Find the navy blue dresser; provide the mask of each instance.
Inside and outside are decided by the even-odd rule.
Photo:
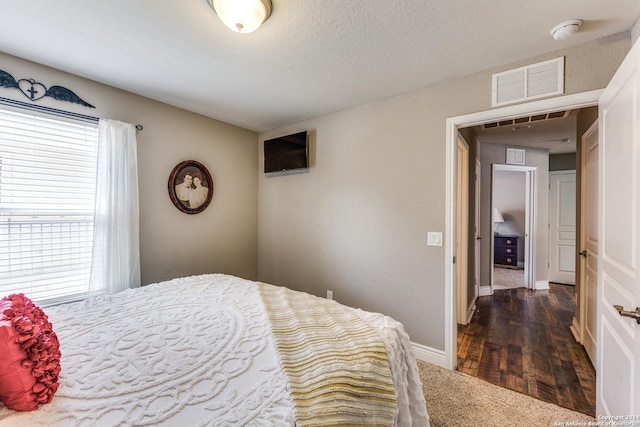
[[[518,242],[519,236],[503,235],[494,235],[494,264],[505,267],[513,268],[517,268],[518,254]]]

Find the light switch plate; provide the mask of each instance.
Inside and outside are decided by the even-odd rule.
[[[442,232],[428,232],[427,241],[428,246],[441,246],[443,245],[442,240],[442,236],[443,236]]]

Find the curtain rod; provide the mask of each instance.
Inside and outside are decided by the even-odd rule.
[[[41,112],[61,117],[70,118],[84,122],[97,124],[99,120],[98,117],[81,114],[39,105],[31,104],[2,97],[0,97],[0,104],[9,106],[18,107]],[[143,130],[143,126],[139,124],[135,126],[137,133]]]

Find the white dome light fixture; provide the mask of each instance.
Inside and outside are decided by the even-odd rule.
[[[551,29],[550,34],[556,41],[565,40],[578,31],[584,21],[577,19],[573,20],[569,20],[561,23],[557,25]]]
[[[220,19],[227,27],[236,32],[243,33],[249,33],[254,31],[260,27],[271,14],[272,5],[270,0],[207,0]]]

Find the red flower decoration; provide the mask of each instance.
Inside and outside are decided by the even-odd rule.
[[[20,364],[23,368],[30,369],[35,382],[30,391],[34,396],[36,403],[50,403],[58,387],[58,377],[61,369],[60,364],[61,354],[59,348],[59,341],[46,314],[28,298],[22,294],[13,294],[3,298],[0,302],[8,302],[12,305],[3,311],[3,320],[9,322],[15,331],[15,343],[20,347],[24,354],[24,358]],[[23,410],[27,408],[13,408]]]

